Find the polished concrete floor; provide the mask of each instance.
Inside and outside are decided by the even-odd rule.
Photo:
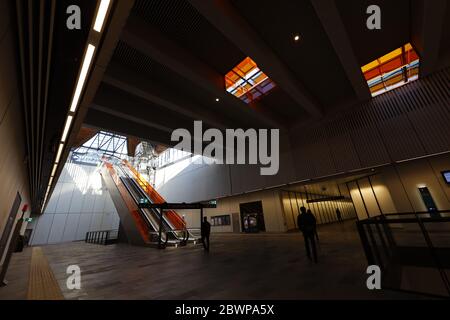
[[[366,262],[356,230],[354,220],[339,224],[324,225],[319,227],[319,264],[312,263],[306,258],[302,236],[297,233],[273,234],[269,233],[251,234],[212,234],[210,253],[205,253],[201,246],[193,247],[171,248],[164,250],[140,247],[133,247],[121,244],[105,246],[88,244],[81,242],[45,246],[43,250],[66,299],[400,299],[421,298],[417,296],[385,290],[370,291],[366,287]],[[11,291],[17,278],[17,273],[22,273],[31,249],[27,248],[24,252],[15,254],[8,276],[10,280],[10,288],[0,288],[0,299],[8,299],[7,290]],[[69,265],[78,265],[81,269],[81,290],[68,290],[66,284],[68,275],[66,272]],[[16,293],[8,298],[21,299],[20,294]]]

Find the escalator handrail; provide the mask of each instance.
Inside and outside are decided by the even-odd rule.
[[[165,246],[167,245],[169,238],[168,234],[171,233],[180,232],[184,232],[185,235],[182,240],[177,239],[178,244],[179,243],[187,243],[187,242],[192,234],[190,231],[196,230],[198,231],[201,229],[197,228],[187,228],[183,229],[167,230],[162,230],[161,233],[161,237],[163,233],[164,235],[165,233],[165,239],[161,239],[161,243]],[[158,235],[158,236],[157,240],[152,243],[160,243],[159,235],[159,231],[150,231],[149,234],[153,234]],[[197,237],[193,237],[194,241],[198,240],[201,238]]]
[[[144,185],[147,190],[145,190],[151,201],[155,203],[163,203],[166,201],[162,197],[146,180],[142,178],[140,173],[127,161],[126,160],[122,160],[122,161],[126,166],[132,172],[136,179]],[[173,210],[169,210],[169,211],[174,213],[174,215],[180,224],[184,227],[186,226],[186,222]],[[151,199],[151,195],[155,196],[157,201],[153,199]]]

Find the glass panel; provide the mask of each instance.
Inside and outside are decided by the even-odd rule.
[[[247,57],[229,72],[225,76],[225,84],[227,92],[228,92],[248,103],[269,92],[275,85],[262,70],[260,70],[254,61],[249,57]]]
[[[410,43],[406,43],[403,47],[398,48],[387,54],[361,67],[361,69],[370,89],[372,96],[374,96],[388,91],[394,89],[418,78],[419,57]]]

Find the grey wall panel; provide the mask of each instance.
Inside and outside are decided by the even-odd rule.
[[[54,214],[48,214],[40,217],[37,222],[34,231],[32,235],[32,244],[35,245],[46,244],[48,240],[54,216]]]
[[[65,214],[54,214],[54,216],[49,236],[48,241],[49,244],[62,242],[63,234],[64,234],[65,226],[67,218],[67,213],[63,213]]]
[[[76,234],[77,239],[84,239],[87,232],[90,231],[90,227],[91,221],[92,216],[90,215],[84,214],[80,214],[80,217],[78,226],[77,231],[77,236]]]
[[[163,184],[158,190],[158,191],[167,201],[178,202],[200,201],[225,195],[229,195],[231,190],[229,176],[229,170],[227,165],[202,165],[190,164],[187,168],[177,175]]]
[[[107,189],[103,186],[99,171],[95,167],[91,166],[75,164],[68,162],[64,167],[61,175],[56,185],[55,190],[43,215],[38,217],[33,227],[34,230],[31,241],[32,245],[63,242],[85,239],[86,232],[96,230],[103,230],[118,229],[119,220],[117,213]]]
[[[79,222],[80,216],[79,212],[78,214],[68,214],[67,217],[64,234],[61,240],[62,242],[66,242],[78,240],[76,237],[76,234]]]
[[[101,230],[103,215],[103,214],[94,213],[92,216],[91,221],[90,227],[90,231],[97,231]]]

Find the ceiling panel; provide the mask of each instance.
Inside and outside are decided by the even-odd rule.
[[[278,1],[275,6],[273,1],[265,0],[232,0],[233,5],[263,39],[303,84],[312,95],[325,107],[330,106],[354,96],[354,92],[335,52],[309,0],[285,1]],[[293,36],[298,33],[301,39],[299,44],[294,43]]]
[[[193,7],[185,0],[137,0],[132,12],[160,31],[170,39],[188,49],[218,72],[224,74],[245,58],[244,54],[216,29]]]

